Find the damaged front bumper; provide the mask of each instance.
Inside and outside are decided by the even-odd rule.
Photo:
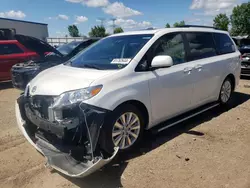
[[[91,147],[92,158],[83,160],[79,160],[71,155],[71,149],[63,145],[59,145],[54,143],[52,143],[45,139],[36,136],[33,131],[30,127],[35,121],[29,118],[32,118],[30,114],[26,116],[27,111],[24,106],[24,102],[25,100],[23,94],[16,102],[15,107],[17,123],[19,128],[23,134],[30,144],[36,148],[40,153],[44,155],[47,161],[47,166],[51,167],[60,172],[68,176],[72,177],[81,178],[87,176],[92,173],[96,171],[111,161],[115,157],[118,152],[118,148],[114,148],[113,154],[105,157],[102,154],[102,152],[95,152],[96,147]],[[93,145],[99,137],[99,133],[102,125],[98,124],[98,129],[95,129],[90,130],[92,136],[89,140],[91,143]],[[38,117],[34,116],[37,122],[41,122]],[[89,112],[93,109],[85,109]],[[51,124],[48,123],[48,126],[51,127]],[[43,121],[43,125],[47,124]],[[93,130],[95,130],[94,134]]]

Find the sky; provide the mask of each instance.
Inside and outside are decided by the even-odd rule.
[[[213,19],[217,14],[222,13],[231,14],[233,7],[244,2],[248,2],[250,0],[1,0],[0,13],[0,17],[24,20],[44,23],[48,23],[49,35],[51,37],[59,37],[64,36],[68,33],[67,29],[68,25],[76,24],[81,34],[87,35],[91,28],[96,25],[100,25],[102,21],[108,32],[112,33],[113,18],[116,26],[121,27],[126,31],[135,30],[139,30],[151,27],[160,28],[165,27],[166,23],[172,24],[179,21],[184,20],[186,24],[205,25],[211,26],[213,23]]]

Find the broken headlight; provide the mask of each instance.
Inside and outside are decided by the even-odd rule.
[[[59,108],[67,106],[83,101],[91,98],[96,95],[101,91],[102,87],[102,85],[97,85],[99,86],[94,86],[86,88],[76,90],[63,93],[59,96],[54,99],[54,103],[53,108]]]

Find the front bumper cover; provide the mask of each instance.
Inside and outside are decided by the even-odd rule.
[[[87,176],[92,173],[96,171],[111,161],[115,157],[118,152],[118,148],[114,148],[113,154],[107,158],[104,159],[104,157],[100,155],[101,156],[95,156],[95,158],[91,160],[84,162],[79,161],[74,158],[67,153],[60,150],[52,144],[45,141],[41,139],[34,138],[27,127],[29,121],[25,120],[25,112],[24,108],[21,103],[22,103],[23,95],[16,101],[15,108],[16,114],[17,124],[22,133],[31,145],[37,149],[40,153],[44,155],[47,161],[47,166],[51,167],[60,172],[68,176],[77,178],[81,178]],[[96,140],[90,139],[92,143]],[[99,137],[99,135],[94,135]]]

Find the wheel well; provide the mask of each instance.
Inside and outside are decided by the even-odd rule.
[[[145,122],[145,128],[146,128],[149,122],[149,115],[148,111],[146,107],[142,102],[135,100],[130,100],[125,102],[124,102],[117,107],[117,108],[126,104],[130,104],[135,106],[142,114],[145,119],[144,118]]]
[[[232,84],[233,90],[235,89],[235,78],[233,74],[229,74],[226,78],[226,79],[229,78],[230,79]]]

